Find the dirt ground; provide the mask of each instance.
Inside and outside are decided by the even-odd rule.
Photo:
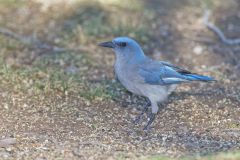
[[[221,0],[212,1],[188,0],[159,0],[103,1],[99,0],[93,1],[55,1],[33,0],[29,1],[19,0],[0,0],[0,26],[24,37],[31,37],[32,44],[28,44],[4,35],[0,35],[0,152],[0,159],[35,159],[39,160],[54,159],[168,159],[164,156],[174,158],[205,159],[202,156],[228,151],[238,152],[240,145],[240,77],[240,45],[234,45],[230,46],[222,43],[215,34],[202,24],[203,8],[207,6],[212,12],[211,20],[221,29],[228,38],[240,38],[240,0],[225,1]],[[114,60],[114,55],[111,51],[96,47],[96,43],[124,35],[132,37],[139,41],[147,55],[156,59],[168,61],[197,73],[214,77],[218,82],[210,83],[196,83],[180,85],[161,109],[149,133],[142,130],[146,122],[145,118],[140,125],[134,125],[132,121],[141,111],[141,107],[146,103],[144,98],[133,95],[125,90],[114,78],[112,67]],[[36,39],[42,43],[65,48],[63,52],[56,52],[51,49],[44,49],[34,46]]]

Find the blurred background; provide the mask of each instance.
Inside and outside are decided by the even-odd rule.
[[[157,154],[175,157],[215,154],[219,152],[239,149],[240,128],[240,82],[239,78],[240,72],[240,45],[229,45],[222,42],[217,35],[203,24],[203,18],[207,10],[211,10],[209,21],[217,26],[227,38],[232,39],[240,38],[240,0],[91,0],[0,0],[0,136],[0,157],[15,158],[40,158],[53,159],[59,157],[64,159],[81,158],[85,159],[96,158],[104,159],[109,158],[154,158]],[[169,103],[160,114],[152,134],[148,135],[141,133],[141,126],[132,126],[131,121],[145,102],[143,98],[131,95],[115,80],[112,68],[115,58],[112,51],[97,47],[97,43],[112,39],[119,36],[128,36],[137,40],[142,46],[146,54],[155,59],[168,61],[198,73],[215,77],[219,82],[208,84],[193,84],[181,86],[170,98]],[[238,152],[217,155],[219,159],[228,156],[235,159],[240,158]],[[134,131],[129,130],[134,127]]]

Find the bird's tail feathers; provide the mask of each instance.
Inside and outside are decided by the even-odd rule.
[[[185,76],[187,80],[192,81],[201,81],[205,82],[216,81],[215,79],[214,81],[214,78],[207,76],[200,75],[196,74],[186,74],[183,76]]]

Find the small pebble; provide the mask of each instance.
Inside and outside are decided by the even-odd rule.
[[[17,142],[16,138],[8,138],[0,140],[0,147],[7,147],[11,145],[18,143]]]
[[[200,46],[195,46],[193,50],[193,52],[197,55],[199,55],[203,53],[203,48]]]

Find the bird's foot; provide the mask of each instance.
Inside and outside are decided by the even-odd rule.
[[[142,119],[144,115],[145,112],[143,111],[142,110],[141,114],[136,117],[133,121],[133,122],[135,125],[139,123]]]
[[[148,121],[146,126],[145,126],[143,130],[147,132],[150,130],[150,127],[154,120],[156,116],[156,114],[155,113],[151,113],[148,117]]]
[[[146,113],[147,112],[149,107],[151,104],[152,103],[147,103],[147,104],[144,108],[140,115],[138,115],[135,119],[134,121],[133,119],[133,122],[135,125],[139,123],[143,118],[145,112]]]

